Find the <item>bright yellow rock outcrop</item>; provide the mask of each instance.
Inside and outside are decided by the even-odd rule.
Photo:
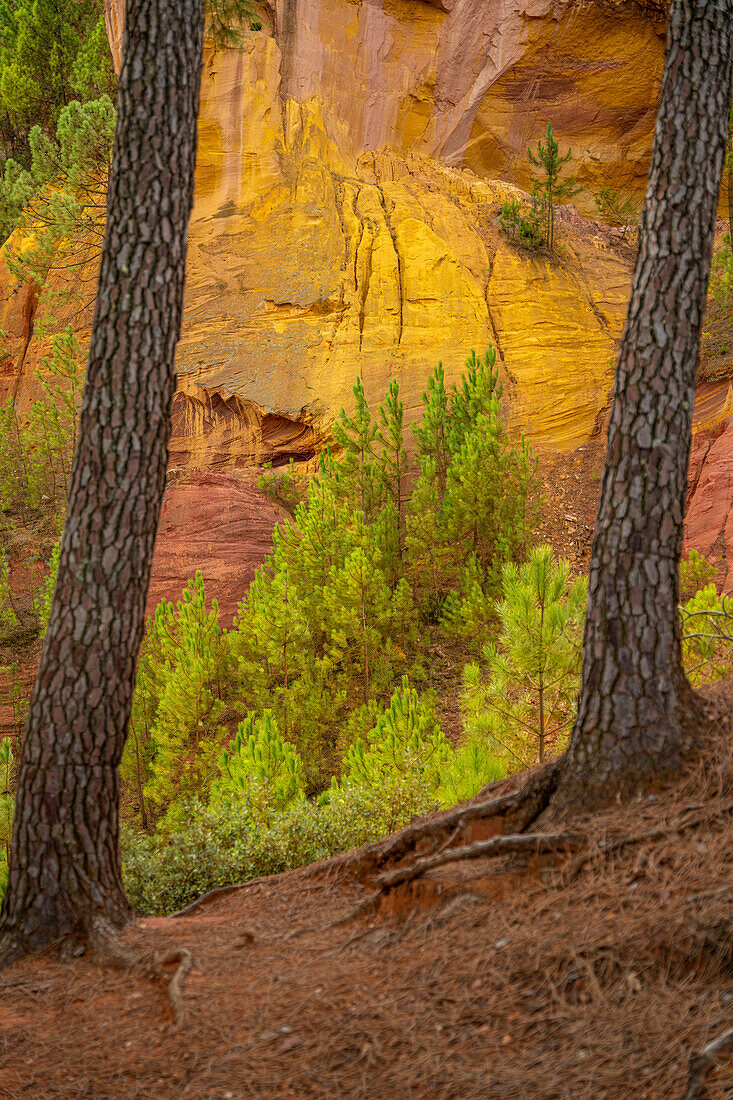
[[[441,359],[449,381],[458,377],[467,351],[494,343],[499,350],[513,426],[550,446],[572,447],[587,438],[608,395],[615,341],[620,333],[631,278],[628,264],[585,226],[561,221],[557,261],[535,260],[515,249],[498,228],[497,205],[527,182],[526,148],[552,120],[562,145],[572,144],[577,176],[586,189],[576,200],[581,211],[594,212],[593,192],[604,182],[638,195],[645,181],[664,46],[660,4],[550,0],[281,0],[261,5],[263,29],[223,53],[206,52],[200,117],[196,199],[191,226],[172,463],[207,467],[311,455],[320,448],[358,373],[372,401],[380,399],[391,376],[398,377],[409,415],[415,415],[428,374]],[[25,325],[13,346],[14,370],[28,380],[44,349]],[[111,0],[106,15],[116,58],[125,8]]]

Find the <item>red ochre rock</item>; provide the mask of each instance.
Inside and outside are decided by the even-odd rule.
[[[155,548],[147,611],[151,615],[162,598],[176,604],[187,581],[200,569],[203,576],[208,599],[218,599],[221,625],[230,626],[238,604],[245,595],[257,568],[272,549],[272,537],[276,524],[290,521],[287,512],[273,502],[257,487],[252,478],[206,471],[191,471],[169,485],[165,496]]]
[[[718,582],[724,589],[729,587],[730,566],[733,561],[733,415],[715,426],[703,429],[694,435],[690,459],[688,505],[685,526],[685,550],[696,549],[718,567]]]

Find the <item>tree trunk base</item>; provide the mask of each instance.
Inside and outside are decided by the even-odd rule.
[[[674,705],[668,713],[642,729],[625,730],[629,744],[634,745],[633,766],[622,751],[604,753],[604,743],[619,745],[618,729],[590,728],[583,729],[582,739],[574,740],[560,762],[557,786],[543,820],[558,820],[582,813],[592,812],[614,801],[630,800],[659,783],[672,779],[678,775],[712,730],[713,720],[709,707],[680,674],[683,680]],[[600,746],[604,767],[593,767],[582,750],[587,745]]]

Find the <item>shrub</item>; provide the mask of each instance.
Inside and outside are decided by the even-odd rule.
[[[623,199],[616,190],[612,190],[605,184],[595,198],[596,205],[603,220],[615,226],[622,228],[624,238],[629,227],[635,228],[638,223],[641,209],[641,205],[629,198]]]
[[[127,828],[122,831],[123,878],[128,898],[137,912],[163,914],[175,911],[215,887],[246,881],[253,877],[290,870],[380,838],[384,833],[384,801],[380,793],[356,786],[334,792],[321,802],[298,800],[274,815],[269,825],[254,825],[243,807],[228,803],[208,808],[197,802],[188,805],[180,827],[167,834],[148,834]],[[405,804],[390,806],[396,829],[406,824],[414,812],[415,798],[410,798]]]
[[[545,240],[545,235],[540,215],[536,209],[524,207],[516,200],[507,200],[500,206],[498,217],[501,228],[511,240],[530,251],[536,251],[543,247]]]
[[[303,765],[299,753],[281,737],[271,711],[266,710],[261,717],[251,712],[240,725],[235,738],[221,754],[218,761],[219,775],[212,785],[212,803],[233,801],[244,807],[250,820],[262,824],[269,823],[273,815],[304,795]]]

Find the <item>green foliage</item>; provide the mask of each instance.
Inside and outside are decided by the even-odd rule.
[[[596,206],[602,219],[612,225],[623,228],[623,238],[629,228],[633,229],[637,226],[641,211],[641,205],[629,198],[623,199],[616,190],[604,185],[595,197]]]
[[[53,133],[63,109],[76,94],[86,98],[111,93],[116,84],[104,23],[103,0],[0,0],[0,161],[13,157],[27,164],[27,142],[31,129],[37,125],[46,133]]]
[[[9,561],[4,554],[0,554],[0,638],[5,634],[13,630],[17,625],[17,618],[11,600]]]
[[[256,32],[263,28],[258,12],[258,7],[254,0],[207,0],[207,34],[212,38],[215,50],[231,49],[239,46],[242,42],[245,28],[252,32]]]
[[[529,208],[522,206],[518,200],[507,200],[500,206],[498,217],[501,228],[512,241],[530,251],[538,251],[545,242],[545,232],[540,214],[536,203]]]
[[[342,785],[360,785],[381,790],[386,794],[411,773],[421,778],[428,792],[436,792],[440,786],[443,772],[449,764],[451,757],[451,748],[443,733],[433,707],[412,688],[405,676],[400,687],[393,693],[388,709],[378,719],[366,741],[359,739],[349,748],[344,758],[342,770]]]
[[[49,570],[44,579],[40,589],[34,600],[34,609],[38,618],[39,630],[39,636],[43,638],[47,630],[58,571],[61,542],[60,538],[53,546],[49,562]]]
[[[506,759],[494,750],[486,738],[474,733],[463,741],[454,752],[450,767],[443,773],[441,787],[439,793],[441,801],[449,805],[465,801],[475,796],[488,784],[504,777],[509,770]]]
[[[271,462],[264,462],[257,480],[258,488],[275,502],[283,507],[292,514],[307,494],[307,480],[297,469],[295,461],[291,458],[286,468],[275,472]]]
[[[374,446],[378,436],[379,429],[370,412],[361,378],[357,378],[353,391],[355,400],[354,416],[348,415],[343,408],[333,428],[334,441],[342,450],[336,483],[340,494],[345,498],[356,502],[366,520],[370,519],[379,502],[379,483]]]
[[[571,580],[569,562],[553,560],[551,548],[544,546],[533,549],[527,562],[519,566],[507,562],[503,570],[503,600],[497,606],[500,627],[498,643],[484,646],[482,670],[478,664],[469,664],[464,671],[463,705],[468,729],[483,736],[519,768],[543,760],[548,752],[558,753],[563,748],[574,714],[580,675],[582,634],[587,586],[584,579]]]
[[[27,416],[21,418],[11,400],[0,410],[0,529],[9,532],[17,520],[26,524],[37,518],[56,514],[64,508],[81,404],[83,377],[83,359],[79,343],[70,326],[54,338],[51,357],[45,359],[36,376],[43,396],[35,402]]]
[[[408,805],[414,813],[436,801],[440,777],[424,763],[422,741],[437,752],[446,776],[452,765],[451,749],[437,731],[435,744],[410,725],[416,714],[433,713],[401,677],[424,678],[420,620],[412,589],[418,589],[423,616],[436,624],[451,592],[453,612],[443,620],[478,647],[491,629],[502,561],[521,555],[530,539],[532,507],[527,502],[536,482],[536,461],[524,443],[510,444],[504,424],[495,354],[491,349],[481,358],[471,353],[462,382],[447,394],[441,367],[430,380],[425,396],[425,417],[415,430],[422,473],[412,500],[406,504],[407,457],[404,444],[403,407],[396,381],[390,385],[376,419],[372,417],[360,378],[354,388],[354,412],[342,412],[335,429],[340,455],[325,454],[290,522],[275,530],[271,557],[259,569],[239,607],[233,630],[216,634],[215,656],[209,661],[207,643],[191,656],[179,638],[171,648],[171,605],[157,611],[141,650],[130,735],[122,767],[134,790],[144,828],[161,816],[166,830],[175,829],[186,801],[211,794],[212,802],[234,801],[247,808],[249,823],[273,822],[288,804],[290,786],[277,795],[262,772],[263,760],[291,761],[292,789],[311,797],[324,792],[342,767],[346,784],[358,755],[373,777],[361,776],[360,785],[382,791],[381,819],[386,829]],[[222,722],[234,714],[245,719],[229,749],[221,753]],[[384,778],[385,752],[399,761]],[[340,799],[336,785],[328,799]],[[197,606],[204,607],[202,583]]]
[[[9,859],[15,798],[14,794],[15,762],[10,738],[6,737],[0,743],[0,904],[3,898],[7,884]]]
[[[721,246],[715,250],[712,262],[710,278],[710,292],[714,300],[724,306],[729,306],[733,301],[733,252],[730,235],[726,234]]]
[[[240,724],[235,738],[221,754],[218,761],[219,776],[212,785],[212,802],[234,801],[244,807],[250,820],[258,824],[269,824],[274,814],[303,796],[303,766],[299,753],[281,737],[272,713],[266,710],[260,717],[252,713]]]
[[[680,589],[680,598],[683,603],[690,599],[699,591],[706,588],[714,581],[717,572],[714,566],[701,554],[696,549],[691,549],[681,558],[679,567]]]
[[[6,697],[6,702],[9,706],[11,720],[9,725],[6,717],[6,729],[10,730],[13,737],[19,745],[22,739],[29,702],[20,674],[19,666],[17,661],[5,666],[0,665],[0,676],[8,686]]]
[[[14,808],[14,795],[15,761],[10,738],[6,736],[0,743],[0,848],[4,853],[6,863],[9,856]]]
[[[378,474],[381,484],[381,495],[388,503],[386,544],[391,560],[390,565],[394,584],[399,578],[402,566],[404,543],[404,497],[408,467],[407,456],[404,443],[404,406],[399,397],[399,386],[396,380],[391,380],[384,403],[379,407],[379,426],[376,434],[382,448],[378,463]]]
[[[23,231],[18,241],[12,237],[5,246],[4,255],[10,270],[20,280],[33,280],[43,288],[50,266],[77,266],[101,245],[106,208],[106,183],[116,120],[115,108],[107,94],[85,104],[74,100],[61,110],[53,138],[37,126],[29,134],[30,167],[27,171],[8,159],[0,178],[0,241],[18,225]]]
[[[132,713],[122,764],[122,775],[133,783],[140,803],[141,816],[149,822],[151,812],[164,815],[167,827],[175,822],[184,802],[206,789],[213,774],[216,743],[222,732],[218,724],[226,708],[221,693],[227,671],[228,653],[218,621],[219,614],[216,599],[208,609],[202,575],[197,571],[195,578],[189,581],[176,607],[164,601],[158,607],[148,627],[139,658]]]
[[[481,360],[473,351],[467,360],[462,382],[446,395],[440,367],[423,397],[427,417],[415,432],[419,450],[420,475],[406,514],[406,572],[427,619],[440,617],[448,631],[459,633],[478,646],[484,641],[492,616],[492,600],[498,589],[503,561],[520,559],[527,550],[537,518],[538,461],[524,439],[511,443],[501,409],[502,387],[497,374],[495,349],[488,349]],[[439,461],[445,470],[443,478],[439,471]]]
[[[253,826],[244,808],[227,802],[209,809],[200,803],[189,804],[181,815],[182,824],[177,832],[150,835],[123,828],[122,840],[123,876],[127,897],[138,912],[165,914],[175,911],[210,889],[292,869],[381,838],[387,831],[387,815],[397,829],[408,823],[419,801],[409,789],[404,805],[386,804],[381,792],[354,786],[336,792],[322,803],[298,799],[273,817],[270,825]]]
[[[694,685],[714,681],[730,674],[733,664],[733,596],[725,594],[718,595],[714,584],[710,583],[696,592],[680,609],[683,660],[687,676]]]
[[[555,206],[568,200],[581,190],[572,174],[565,179],[561,178],[563,168],[571,159],[573,150],[569,149],[561,156],[552,125],[548,122],[545,134],[545,142],[538,140],[536,154],[528,148],[528,156],[531,164],[540,170],[540,174],[533,177],[534,197],[538,214],[541,218],[545,244],[548,248],[553,249],[555,245],[554,223],[555,219]]]
[[[429,480],[437,482],[437,499],[441,502],[445,492],[448,466],[450,461],[448,442],[448,433],[450,400],[445,385],[443,365],[439,363],[429,380],[428,385],[422,396],[424,408],[421,422],[413,426],[412,432],[418,446],[421,468],[426,460],[430,460],[432,464],[429,474]]]
[[[306,499],[296,509],[294,523],[276,532],[270,561],[260,569],[239,609],[231,649],[238,666],[240,696],[251,710],[273,709],[285,737],[298,748],[305,762],[308,789],[314,790],[327,783],[336,761],[336,742],[353,709],[370,703],[378,694],[390,690],[395,676],[406,669],[414,631],[415,616],[408,584],[394,581],[395,556],[391,552],[392,513],[386,505],[369,524],[344,491],[344,485],[354,474],[357,484],[366,484],[376,507],[378,480],[377,456],[362,465],[357,448],[345,474],[335,460],[325,459],[320,474],[311,482]]]

